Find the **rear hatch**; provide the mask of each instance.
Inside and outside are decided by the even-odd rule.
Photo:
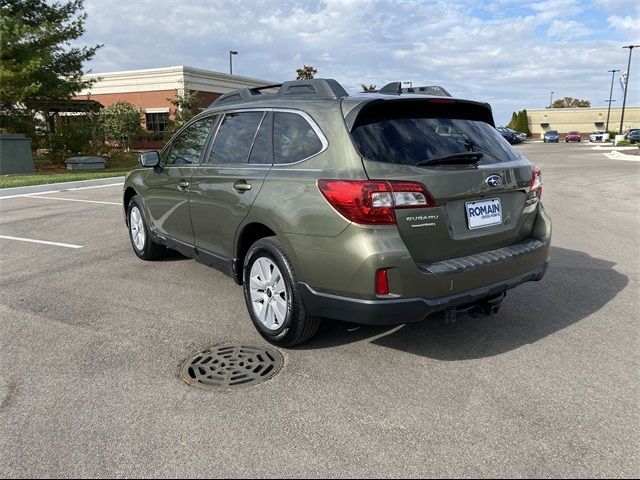
[[[466,256],[515,244],[531,236],[536,215],[538,196],[531,191],[533,167],[530,162],[510,146],[494,127],[491,109],[487,104],[444,98],[410,98],[412,99],[373,100],[351,111],[346,119],[353,140],[362,157],[367,176],[372,180],[417,182],[425,186],[431,198],[429,205],[416,208],[409,205],[395,209],[396,222],[402,239],[416,262],[434,262]]]

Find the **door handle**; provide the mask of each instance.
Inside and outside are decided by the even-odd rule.
[[[242,193],[251,190],[252,186],[252,185],[248,183],[244,180],[237,180],[233,185],[233,187],[237,192]]]
[[[180,190],[185,190],[189,188],[190,183],[185,181],[182,181],[177,184],[179,185],[177,185]]]

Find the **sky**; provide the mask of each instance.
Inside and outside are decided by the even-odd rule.
[[[640,45],[640,2],[636,0],[543,0],[539,1],[491,0],[434,1],[422,0],[215,0],[201,1],[179,0],[85,0],[86,30],[78,44],[88,45],[105,44],[85,67],[88,72],[99,73],[181,65],[229,73],[229,50],[239,51],[233,58],[233,74],[278,82],[295,79],[297,69],[309,64],[318,69],[317,78],[335,78],[350,92],[361,91],[361,84],[381,86],[394,81],[412,82],[413,86],[440,85],[457,97],[488,102],[492,105],[497,126],[508,123],[514,110],[548,107],[553,92],[553,99],[571,97],[589,100],[593,107],[607,107],[612,78],[608,70],[619,69],[614,80],[612,107],[622,107],[623,97],[618,75],[627,70],[629,51],[624,45]],[[627,105],[640,106],[640,48],[633,49]]]

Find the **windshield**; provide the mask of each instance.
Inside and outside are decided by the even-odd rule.
[[[361,155],[370,160],[396,164],[410,165],[425,164],[425,161],[471,152],[483,152],[482,158],[478,163],[493,163],[520,159],[521,155],[510,146],[494,127],[482,121],[440,118],[397,118],[378,121],[358,126],[352,132],[353,139]]]

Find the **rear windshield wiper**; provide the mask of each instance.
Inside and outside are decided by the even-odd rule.
[[[476,164],[483,157],[483,153],[479,152],[461,152],[440,157],[432,158],[418,162],[416,166],[445,165],[461,165]]]

